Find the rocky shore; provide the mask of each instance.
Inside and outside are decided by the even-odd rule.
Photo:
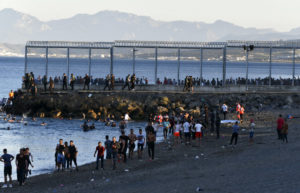
[[[245,106],[246,111],[256,112],[263,110],[296,108],[300,107],[300,94],[293,93],[261,93],[257,94],[253,93],[247,93],[243,94],[239,93],[233,94],[223,93],[214,94],[188,93],[170,93],[148,92],[88,92],[59,92],[52,94],[38,94],[36,97],[26,93],[18,93],[15,97],[11,106],[7,106],[5,109],[7,113],[18,115],[27,114],[27,116],[61,118],[76,118],[99,119],[103,119],[112,114],[117,120],[123,118],[125,113],[129,113],[130,117],[135,120],[146,120],[150,114],[161,113],[173,113],[188,112],[197,118],[204,113],[204,107],[207,106],[211,109],[218,109],[224,103],[231,107],[235,106],[236,102],[239,102]],[[234,111],[233,107],[230,111]]]

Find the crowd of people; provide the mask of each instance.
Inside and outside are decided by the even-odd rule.
[[[23,81],[25,88],[33,94],[37,94],[37,85],[43,85],[45,91],[49,89],[50,92],[53,91],[55,85],[62,85],[62,90],[67,90],[69,86],[71,90],[74,90],[74,85],[83,85],[83,89],[89,89],[91,85],[104,86],[104,90],[114,90],[115,85],[123,85],[123,90],[128,87],[128,90],[134,90],[135,85],[149,85],[148,78],[143,77],[139,78],[134,74],[128,74],[125,79],[121,78],[115,78],[115,74],[109,74],[104,78],[94,78],[87,74],[83,77],[79,76],[75,77],[72,73],[68,79],[67,75],[64,73],[62,77],[59,76],[51,77],[50,76],[49,81],[46,75],[35,78],[33,72],[24,74]],[[172,79],[166,77],[161,81],[158,77],[154,84],[161,85],[179,85],[184,87],[184,91],[193,91],[193,87],[204,86],[208,86],[217,87],[223,85],[223,80],[218,78],[206,79],[197,77],[188,76],[183,80]],[[239,77],[235,79],[233,78],[226,79],[226,85],[235,86],[244,85],[249,84],[247,85],[258,86],[269,85],[270,77],[260,78],[253,78],[246,80],[246,78]],[[293,79],[291,78],[271,78],[271,85],[292,85]],[[294,79],[294,85],[300,85],[300,77]]]
[[[32,168],[34,167],[32,163],[33,161],[33,157],[31,153],[30,152],[29,148],[21,148],[19,154],[16,155],[16,159],[13,155],[9,154],[7,149],[3,149],[3,154],[0,158],[0,162],[4,162],[4,183],[2,187],[2,188],[6,188],[8,187],[12,188],[12,164],[11,162],[15,159],[15,161],[17,172],[17,180],[20,186],[24,185],[27,178],[31,173],[30,165]],[[9,178],[9,181],[6,179]]]

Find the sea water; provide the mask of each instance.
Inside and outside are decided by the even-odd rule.
[[[93,156],[99,141],[104,145],[106,135],[109,135],[111,140],[114,135],[118,139],[121,134],[118,126],[116,127],[105,126],[103,122],[94,121],[87,123],[90,125],[94,122],[96,129],[84,133],[81,127],[83,120],[65,120],[45,118],[39,118],[35,121],[31,121],[31,119],[25,120],[28,123],[25,126],[24,122],[18,123],[9,123],[1,117],[0,124],[0,144],[1,156],[2,154],[2,149],[7,148],[9,153],[16,157],[16,154],[19,153],[19,149],[25,147],[29,147],[32,154],[34,162],[32,163],[34,167],[32,170],[32,175],[37,175],[39,174],[53,172],[55,168],[55,149],[60,139],[68,142],[72,139],[78,150],[78,159],[77,161],[78,165],[94,162],[97,159]],[[137,135],[139,129],[142,129],[145,136],[145,128],[147,124],[144,122],[129,122],[125,131],[129,135],[130,129],[134,129],[135,134]],[[3,182],[3,163],[0,161],[0,181]],[[159,141],[163,139],[162,129],[161,128],[157,134],[157,140]],[[16,179],[16,172],[15,159],[12,163],[13,169],[13,178]],[[42,121],[48,124],[45,126],[41,126]],[[10,130],[6,129],[10,126]],[[19,121],[20,118],[16,117]]]

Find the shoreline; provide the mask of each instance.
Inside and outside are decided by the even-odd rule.
[[[156,145],[157,158],[153,161],[148,161],[147,148],[144,149],[143,161],[138,161],[136,153],[133,160],[128,159],[128,164],[117,163],[117,170],[113,171],[111,166],[106,159],[104,166],[105,170],[94,171],[95,163],[86,164],[79,167],[79,172],[54,172],[50,174],[43,174],[29,178],[26,185],[21,188],[17,186],[11,189],[6,189],[2,192],[29,192],[33,193],[38,192],[92,192],[127,192],[129,193],[142,191],[146,193],[155,192],[194,192],[198,187],[205,192],[219,193],[220,192],[241,192],[245,193],[262,192],[297,192],[293,191],[296,186],[300,184],[292,174],[297,173],[299,167],[296,161],[299,157],[298,155],[292,155],[291,152],[297,152],[296,148],[300,147],[300,142],[297,140],[300,136],[300,131],[296,129],[299,124],[299,119],[294,119],[289,121],[290,127],[289,143],[285,144],[276,139],[275,122],[278,113],[288,114],[291,110],[280,110],[258,115],[256,120],[257,126],[255,132],[254,143],[250,144],[248,138],[248,130],[242,131],[236,149],[228,145],[231,134],[231,128],[229,127],[222,130],[220,139],[216,141],[215,136],[209,135],[203,138],[200,147],[188,146],[181,144],[174,146],[162,142]],[[274,183],[279,179],[275,176],[281,176],[280,178],[289,178],[278,186]],[[299,114],[299,109],[294,109],[292,113]],[[286,170],[292,173],[282,173]],[[260,117],[268,118],[260,120]],[[272,184],[272,186],[267,186],[267,184]],[[287,163],[282,166],[281,163]],[[293,168],[289,168],[291,164]],[[289,177],[291,174],[293,178]]]

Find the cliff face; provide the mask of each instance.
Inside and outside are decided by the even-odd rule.
[[[217,110],[225,102],[233,112],[237,101],[245,106],[246,112],[253,112],[266,109],[284,109],[300,107],[300,99],[298,94],[200,94],[182,93],[178,94],[170,93],[129,92],[113,92],[111,93],[99,93],[95,94],[83,93],[71,93],[47,95],[41,95],[33,96],[26,94],[20,94],[15,97],[12,106],[6,107],[6,112],[17,115],[28,114],[28,116],[62,118],[80,118],[85,117],[89,119],[103,119],[110,115],[114,115],[116,119],[121,119],[124,114],[128,112],[131,118],[135,120],[146,120],[150,114],[161,113],[173,113],[188,112],[197,118],[202,115],[205,104],[211,109]]]

